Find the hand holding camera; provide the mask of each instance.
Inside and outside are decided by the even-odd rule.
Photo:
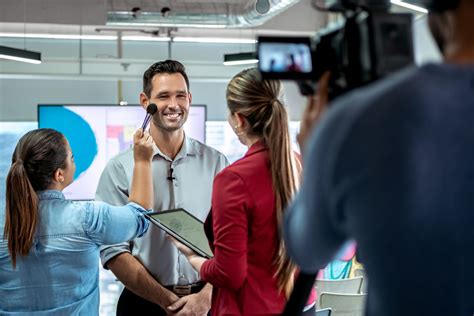
[[[313,130],[325,112],[329,101],[328,96],[328,87],[331,73],[327,70],[322,76],[318,82],[317,87],[318,85],[317,91],[314,95],[308,96],[308,100],[307,105],[303,114],[302,119],[300,125],[300,130],[297,136],[297,141],[299,145],[301,153],[304,153],[305,145],[309,138]]]

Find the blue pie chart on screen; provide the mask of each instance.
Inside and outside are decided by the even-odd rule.
[[[89,124],[79,115],[72,111],[61,106],[49,106],[45,107],[40,107],[39,114],[41,118],[39,128],[52,128],[62,133],[68,139],[73,153],[76,166],[76,171],[74,177],[76,179],[90,167],[98,152],[98,145],[93,131]]]

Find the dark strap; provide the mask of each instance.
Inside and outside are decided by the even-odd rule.
[[[294,288],[286,305],[282,316],[297,316],[302,315],[305,306],[314,284],[317,274],[317,272],[313,274],[308,274],[300,272],[298,275],[294,285]]]

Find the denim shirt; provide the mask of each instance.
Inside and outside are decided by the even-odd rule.
[[[131,203],[120,207],[112,206],[102,202],[78,202],[65,200],[63,192],[50,190],[38,192],[39,202],[38,216],[39,220],[32,246],[27,256],[17,256],[16,269],[13,269],[6,239],[2,236],[0,240],[0,315],[18,314],[53,315],[99,315],[99,247],[104,244],[112,244],[122,242],[142,236],[148,228],[149,223],[142,214],[145,210],[137,204]],[[5,210],[0,210],[0,226],[2,234],[4,229]]]

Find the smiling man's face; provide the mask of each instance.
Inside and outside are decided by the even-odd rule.
[[[153,122],[156,127],[165,131],[172,132],[180,129],[186,121],[187,119],[191,102],[191,95],[187,87],[184,77],[179,73],[161,73],[155,75],[152,79],[152,88],[149,100],[149,103],[156,103],[158,110],[153,116]]]

